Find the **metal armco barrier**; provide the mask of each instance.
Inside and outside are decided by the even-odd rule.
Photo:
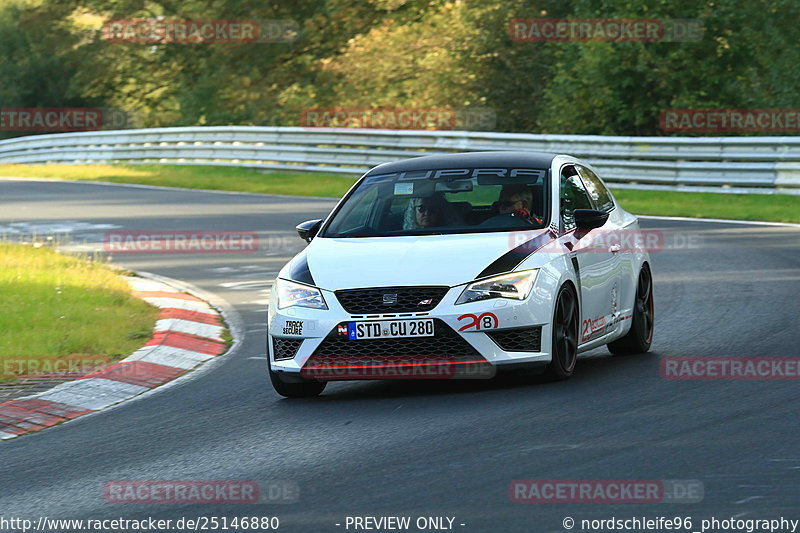
[[[540,151],[564,153],[585,159],[596,167],[604,179],[615,187],[628,188],[746,193],[777,193],[800,194],[800,137],[622,137],[571,135],[550,135],[454,131],[421,131],[326,128],[228,126],[224,127],[188,127],[48,134],[0,140],[0,163],[148,163],[252,167],[267,170],[292,170],[357,175],[378,164],[423,155],[475,151],[508,150]]]

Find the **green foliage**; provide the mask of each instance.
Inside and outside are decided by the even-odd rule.
[[[497,131],[637,135],[659,134],[659,114],[663,109],[681,107],[796,107],[800,86],[800,28],[793,22],[800,17],[800,4],[794,0],[757,0],[747,3],[725,0],[290,0],[266,3],[255,0],[63,0],[55,2],[13,0],[0,6],[0,106],[97,106],[120,108],[133,115],[135,126],[224,125],[298,125],[302,109],[314,107],[411,107],[492,108],[497,114]],[[170,44],[113,43],[101,38],[103,20],[158,17],[170,19],[237,19],[294,20],[300,28],[293,42],[256,43]],[[613,18],[702,19],[706,32],[698,42],[514,42],[508,34],[509,21],[518,18]]]
[[[82,58],[74,47],[79,38],[64,21],[65,12],[56,9],[46,12],[36,5],[22,2],[10,2],[0,7],[0,81],[0,107],[53,107],[57,106],[72,107],[91,106],[99,102],[83,94],[81,88],[76,86],[73,81],[76,74],[82,67]],[[0,131],[0,138],[10,136]]]

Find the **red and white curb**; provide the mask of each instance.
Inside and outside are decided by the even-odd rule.
[[[182,292],[163,282],[135,277],[127,277],[135,295],[161,309],[152,338],[142,347],[124,360],[70,382],[64,383],[42,393],[0,403],[0,441],[46,428],[111,406],[139,395],[176,378],[198,365],[223,354],[226,350],[222,335],[224,327],[219,313],[205,301],[190,294]]]

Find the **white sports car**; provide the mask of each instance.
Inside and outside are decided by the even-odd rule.
[[[423,157],[379,165],[363,175],[324,220],[305,221],[296,228],[309,245],[281,270],[273,287],[268,317],[268,371],[276,392],[289,398],[320,395],[329,380],[482,378],[494,376],[495,370],[542,365],[552,379],[566,379],[574,372],[578,353],[607,344],[612,354],[648,352],[653,336],[652,280],[646,238],[641,235],[636,217],[622,209],[589,165],[571,156],[522,152],[481,152]]]

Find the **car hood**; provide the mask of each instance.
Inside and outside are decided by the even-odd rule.
[[[488,267],[523,242],[546,235],[547,230],[519,232],[498,232],[474,234],[358,238],[317,238],[282,271],[282,276],[292,278],[290,272],[299,270],[310,274],[310,278],[298,281],[313,282],[318,287],[329,290],[364,287],[416,285],[439,285],[454,286],[474,280]],[[511,268],[515,265],[512,259]]]

